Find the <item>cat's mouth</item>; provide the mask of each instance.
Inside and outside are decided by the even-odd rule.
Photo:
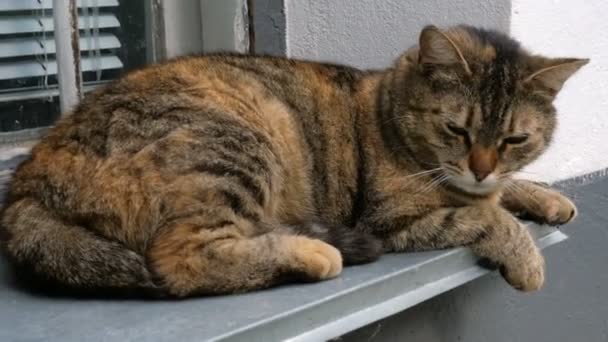
[[[493,174],[488,175],[486,178],[481,181],[476,180],[472,173],[469,171],[467,171],[462,174],[456,175],[451,176],[449,180],[450,184],[455,187],[467,193],[478,195],[487,195],[492,193],[498,190],[500,186],[500,182],[498,178]]]

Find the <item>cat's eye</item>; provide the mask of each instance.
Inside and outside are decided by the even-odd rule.
[[[445,126],[448,130],[452,134],[460,136],[464,138],[465,142],[469,143],[469,131],[465,130],[467,129],[450,123]]]
[[[462,127],[454,125],[454,124],[449,123],[445,125],[447,129],[451,134],[461,137],[465,145],[470,148],[471,144],[471,142],[468,130]]]
[[[529,136],[527,135],[529,134],[518,134],[520,135],[516,135],[508,137],[503,139],[503,144],[517,145],[526,142]]]
[[[465,137],[468,137],[468,132],[465,128],[453,125],[454,124],[447,124],[446,126],[449,131],[454,134],[457,135]]]

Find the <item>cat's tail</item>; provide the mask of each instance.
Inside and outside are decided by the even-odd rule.
[[[373,235],[365,232],[359,231],[353,228],[342,225],[329,225],[314,223],[307,223],[294,226],[290,226],[291,231],[298,234],[322,240],[337,248],[341,253],[345,265],[354,265],[372,262],[378,259],[383,253],[383,246],[381,240]]]
[[[0,247],[12,262],[18,275],[28,280],[29,285],[36,280],[44,280],[45,288],[48,284],[56,285],[55,289],[76,289],[91,293],[110,289],[114,293],[126,293],[146,291],[153,294],[156,288],[148,271],[144,257],[121,244],[107,239],[73,223],[66,223],[34,199],[25,198],[11,204],[3,211],[0,232]]]

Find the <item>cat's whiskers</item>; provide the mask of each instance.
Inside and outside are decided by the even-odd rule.
[[[444,170],[443,168],[439,167],[438,168],[427,170],[410,175],[404,178],[406,178],[407,179],[405,185],[409,185],[422,178],[429,176],[432,178],[428,181],[423,182],[420,186],[416,187],[417,188],[424,187],[435,180],[437,176],[434,176],[434,173],[443,172]]]
[[[446,171],[450,171],[454,173],[454,174],[458,174],[462,173],[463,170],[454,166],[449,165],[445,165],[444,168]]]
[[[450,175],[444,175],[444,176],[436,181],[430,185],[428,189],[425,190],[425,194],[427,192],[429,192],[435,189],[446,182],[447,181],[453,177]]]
[[[422,185],[424,187],[418,191],[421,193],[427,193],[435,188],[453,176],[448,175],[444,173],[444,174],[441,175]]]
[[[497,179],[502,181],[505,180],[509,181],[511,176],[514,174],[514,171],[509,171],[511,172],[506,172],[501,174],[497,176]]]
[[[529,195],[528,191],[527,191],[520,185],[513,180],[510,180],[504,184],[506,189],[522,195],[527,195],[529,196],[525,196],[530,200],[535,203],[536,206],[542,206],[540,202],[534,197]]]
[[[442,167],[437,167],[437,168],[426,170],[416,173],[404,177],[404,179],[414,178],[418,178],[418,177],[426,174],[438,172],[438,171],[442,170]]]

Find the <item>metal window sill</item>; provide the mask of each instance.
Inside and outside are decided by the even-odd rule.
[[[43,296],[24,291],[15,285],[4,260],[0,259],[0,332],[0,341],[25,340],[66,341],[80,341],[86,336],[87,341],[117,340],[124,341],[274,341],[279,340],[302,341],[320,341],[336,337],[411,307],[419,303],[485,275],[492,271],[477,265],[478,261],[468,249],[460,248],[452,250],[420,253],[384,255],[378,263],[346,268],[339,278],[319,283],[288,285],[264,291],[239,295],[198,298],[176,301],[117,300],[105,299],[78,299]],[[555,228],[531,225],[531,230],[542,248],[558,243],[567,237]]]

